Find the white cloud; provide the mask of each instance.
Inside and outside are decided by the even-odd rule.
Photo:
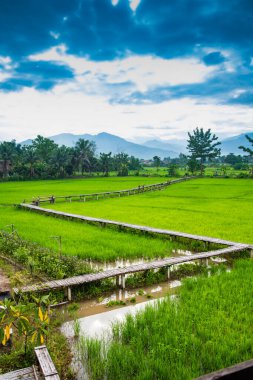
[[[0,93],[1,114],[2,116],[0,128],[0,140],[15,138],[19,141],[28,138],[32,138],[39,134],[47,136],[64,132],[69,132],[78,134],[85,133],[98,133],[103,131],[119,135],[126,138],[141,137],[161,137],[165,139],[169,139],[175,136],[179,138],[186,138],[187,131],[193,130],[197,126],[205,128],[210,128],[216,133],[221,136],[231,135],[251,131],[253,122],[253,108],[237,105],[219,105],[211,103],[198,103],[192,99],[185,98],[177,100],[173,100],[158,104],[132,105],[110,105],[105,96],[89,96],[80,91],[71,91],[66,87],[59,86],[50,92],[40,92],[33,89],[25,89],[19,92]],[[140,126],[153,126],[153,130],[141,129]]]
[[[129,0],[130,4],[130,8],[134,11],[136,11],[136,10],[141,2],[141,0]]]
[[[81,58],[67,53],[67,49],[65,45],[60,45],[42,53],[30,56],[29,59],[35,61],[43,60],[44,61],[55,61],[59,63],[69,65],[75,72],[76,76],[76,80],[80,83],[93,87],[99,84],[118,84],[124,82],[132,82],[138,91],[146,91],[150,88],[158,86],[171,86],[185,84],[201,83],[218,69],[213,66],[207,66],[195,58],[173,59],[165,59],[148,55],[144,56],[130,55],[122,59],[116,59],[113,61],[92,61],[87,58]]]

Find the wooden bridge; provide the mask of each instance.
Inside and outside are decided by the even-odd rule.
[[[21,289],[15,288],[13,289],[16,294],[32,292],[42,292],[60,289],[67,289],[68,300],[71,300],[71,287],[77,285],[86,284],[110,278],[116,278],[116,284],[123,289],[125,288],[125,279],[126,275],[154,269],[159,269],[166,266],[168,270],[168,280],[170,277],[171,266],[197,260],[205,261],[206,265],[208,265],[208,259],[214,257],[246,250],[251,250],[251,246],[244,244],[238,244],[236,245],[218,250],[200,253],[189,256],[174,257],[157,260],[141,264],[133,265],[123,268],[114,269],[92,274],[88,274],[82,275],[60,280],[49,281],[41,284],[36,284],[19,288]]]
[[[199,177],[185,177],[174,180],[172,180],[160,183],[140,186],[133,188],[124,190],[120,190],[108,192],[102,192],[83,194],[76,195],[56,196],[53,195],[49,196],[39,196],[32,199],[31,203],[38,206],[42,203],[48,202],[51,203],[55,203],[55,201],[60,199],[71,202],[72,200],[79,201],[97,200],[106,198],[115,197],[128,196],[142,193],[152,191],[161,190],[171,185],[193,179],[197,178]]]
[[[0,380],[22,380],[20,379],[27,380],[37,380],[41,379],[48,380],[60,380],[60,378],[54,364],[48,351],[46,346],[39,346],[34,349],[37,361],[36,365],[11,372],[0,375]]]

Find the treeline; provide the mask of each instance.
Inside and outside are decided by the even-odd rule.
[[[196,128],[192,133],[188,133],[187,147],[188,155],[180,154],[179,157],[172,159],[169,157],[162,160],[159,156],[154,156],[152,160],[142,160],[124,153],[119,153],[114,155],[110,152],[96,155],[96,146],[94,142],[80,138],[74,147],[59,146],[54,141],[39,135],[34,139],[30,145],[21,146],[14,141],[5,141],[0,144],[0,176],[4,179],[22,180],[27,179],[45,179],[70,177],[87,174],[90,175],[96,173],[107,177],[111,171],[116,172],[118,176],[127,176],[130,171],[134,171],[137,176],[144,165],[156,168],[158,173],[159,167],[167,167],[167,175],[172,177],[181,174],[181,175],[198,174],[203,175],[206,167],[212,165],[219,165],[225,177],[228,165],[236,170],[248,170],[250,176],[253,176],[253,149],[240,146],[239,148],[249,155],[247,156],[236,155],[232,153],[225,156],[221,156],[220,142],[218,141],[218,137],[213,134],[210,129],[205,131],[201,128]],[[246,135],[246,139],[253,145],[253,139]],[[178,173],[183,168],[184,173]]]
[[[108,176],[110,171],[116,171],[119,176],[127,176],[129,170],[133,170],[137,171],[141,169],[141,163],[139,159],[124,153],[120,153],[113,156],[112,153],[101,153],[96,157],[96,146],[94,142],[80,138],[74,147],[59,146],[51,140],[42,136],[38,135],[31,144],[22,146],[14,141],[5,141],[0,144],[0,175],[2,178],[23,179],[39,179],[60,178],[69,177],[80,174],[102,173],[104,176]]]

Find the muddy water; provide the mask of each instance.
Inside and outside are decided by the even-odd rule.
[[[142,258],[133,260],[125,259],[119,258],[121,259],[118,259],[113,262],[107,262],[101,263],[99,262],[89,261],[89,265],[92,269],[97,271],[102,270],[104,271],[119,268],[130,267],[128,266],[134,265],[143,264],[148,262],[152,259],[148,258]],[[156,257],[156,258],[152,260],[160,260],[165,258],[174,257],[178,257],[184,255],[189,256],[193,254],[194,254],[194,252],[187,250],[178,249],[174,249],[171,254],[170,256],[164,257]]]
[[[132,308],[136,304],[143,303],[151,299],[156,299],[164,297],[166,294],[175,292],[175,288],[181,286],[181,281],[168,281],[166,282],[162,282],[156,285],[140,287],[132,290],[126,290],[118,289],[114,291],[110,294],[105,296],[98,299],[85,300],[78,303],[79,307],[78,311],[76,313],[76,318],[79,319],[109,311],[113,309],[108,304],[109,302],[114,301],[123,301],[126,305],[113,306],[114,311],[120,308],[125,308],[131,305]],[[133,298],[136,302],[132,305]]]
[[[148,305],[152,305],[160,299],[163,299],[166,294],[170,294],[171,299],[172,298],[176,297],[176,288],[180,287],[181,283],[180,281],[162,282],[154,286],[144,287],[137,289],[133,291],[121,290],[116,291],[103,299],[96,300],[84,301],[79,303],[80,308],[77,313],[77,316],[80,328],[80,336],[109,340],[111,337],[112,331],[111,327],[113,323],[119,322],[123,322],[128,314],[135,315],[138,311],[142,310]],[[73,356],[72,367],[76,374],[76,380],[89,380],[89,377],[86,371],[86,363],[84,357],[80,356],[76,345],[77,341],[74,337],[74,320],[66,322],[62,325],[61,329],[64,335],[69,339],[72,349]],[[123,306],[111,308],[107,307],[108,301],[116,301],[116,300],[125,302],[127,306]],[[131,304],[130,301],[133,297],[137,300],[135,304]],[[148,297],[152,297],[152,299],[148,299]]]

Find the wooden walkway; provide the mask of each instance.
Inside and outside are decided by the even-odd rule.
[[[82,275],[60,280],[49,281],[41,284],[37,284],[23,287],[21,289],[15,288],[13,289],[16,294],[23,293],[40,291],[41,292],[50,291],[56,289],[60,289],[67,288],[68,292],[68,299],[71,300],[71,287],[74,286],[89,283],[115,277],[116,279],[116,283],[124,289],[125,287],[125,275],[164,267],[168,267],[168,279],[170,275],[170,267],[174,265],[180,264],[197,260],[207,260],[210,258],[251,249],[249,245],[239,244],[238,245],[217,250],[196,254],[189,256],[173,257],[149,262],[142,264],[133,265],[123,268],[114,269],[92,274],[88,274]]]
[[[0,375],[0,380],[60,380],[60,378],[46,346],[41,346],[34,349],[38,364],[38,365],[25,368]]]
[[[39,207],[23,203],[21,203],[18,207],[28,210],[37,212],[43,214],[61,218],[66,219],[81,221],[88,223],[94,224],[95,223],[104,227],[107,226],[114,226],[131,231],[135,231],[144,232],[152,234],[164,235],[184,238],[193,240],[202,241],[208,243],[218,244],[228,246],[233,246],[240,243],[235,242],[222,239],[209,237],[205,236],[192,234],[170,230],[154,228],[146,226],[143,226],[126,223],[110,220],[98,218],[69,213]]]
[[[155,184],[139,186],[138,187],[124,190],[120,190],[108,192],[103,192],[83,194],[76,195],[58,196],[53,195],[44,197],[45,196],[40,196],[32,199],[31,203],[38,206],[41,203],[49,202],[50,203],[55,203],[55,201],[60,199],[71,202],[74,200],[82,201],[84,202],[90,200],[97,200],[106,198],[115,197],[128,196],[142,193],[152,191],[161,190],[173,184],[174,184],[194,179],[199,177],[184,177],[177,179]]]

